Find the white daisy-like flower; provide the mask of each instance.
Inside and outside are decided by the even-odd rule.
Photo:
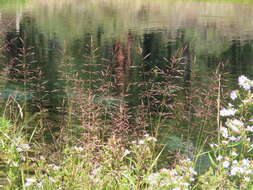
[[[251,86],[251,82],[246,76],[242,75],[238,78],[239,87],[240,85],[242,87],[246,90],[250,90]]]
[[[240,171],[240,168],[236,166],[232,166],[230,173],[233,177],[234,176]]]
[[[229,137],[228,130],[227,128],[223,127],[221,127],[220,130],[221,133],[224,138],[228,138]]]
[[[243,159],[242,161],[242,165],[246,167],[250,166],[250,161],[247,159]]]
[[[246,128],[246,132],[247,131],[253,132],[253,126],[247,126]]]
[[[74,146],[73,149],[79,152],[83,151],[85,149],[82,147]]]
[[[34,184],[34,182],[35,184],[37,180],[34,178],[26,178],[24,186],[27,187],[28,187]]]
[[[220,155],[216,158],[218,161],[222,160],[223,157]]]
[[[244,175],[244,179],[246,182],[250,182],[250,178],[245,176]]]
[[[60,167],[54,164],[49,164],[50,167],[54,170],[58,170],[62,167]]]
[[[224,168],[228,168],[230,166],[230,162],[228,161],[224,161],[222,165],[223,165]]]
[[[224,117],[230,116],[234,116],[237,110],[233,108],[228,108],[230,109],[222,108],[224,109],[220,110],[220,115]]]
[[[234,90],[230,93],[230,97],[233,101],[234,100],[239,96],[237,96],[237,92],[238,91]]]
[[[237,153],[233,151],[231,154],[233,156],[238,156],[238,154]]]
[[[234,120],[228,120],[226,123],[226,124],[232,131],[236,133],[240,133],[242,131],[240,130],[243,126],[245,124],[241,121],[237,119],[232,119]]]

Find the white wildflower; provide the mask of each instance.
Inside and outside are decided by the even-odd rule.
[[[253,132],[253,126],[247,126],[246,128],[246,132],[247,131]]]
[[[80,152],[84,150],[84,148],[82,147],[75,146],[72,148],[76,151]]]
[[[140,145],[144,144],[144,140],[139,140],[138,143]]]
[[[250,163],[248,159],[243,159],[242,161],[242,165],[246,167],[250,166]]]
[[[230,173],[233,177],[234,176],[240,171],[240,168],[236,166],[232,166]]]
[[[223,165],[224,168],[228,168],[230,166],[230,162],[228,161],[224,161],[222,165]]]
[[[231,154],[233,156],[238,156],[238,154],[237,153],[233,151]]]
[[[245,176],[244,175],[244,179],[246,182],[250,182],[250,178]]]
[[[237,110],[233,108],[227,108],[229,109],[223,108],[224,109],[220,110],[220,115],[224,117],[230,116],[234,116]]]
[[[156,173],[152,174],[148,176],[148,180],[151,185],[157,185],[158,183],[158,182],[160,175]]]
[[[30,150],[30,146],[27,144],[21,144],[17,146],[16,150],[19,152],[25,152],[29,150]]]
[[[222,142],[221,140],[222,144],[226,145],[230,142],[228,141],[223,140]]]
[[[210,144],[211,149],[212,148],[217,147],[219,146],[216,144]]]
[[[56,183],[57,182],[53,177],[49,176],[49,181],[53,182],[51,183]]]
[[[36,183],[37,180],[34,178],[26,178],[26,181],[24,185],[26,187],[30,186],[35,183]]]
[[[235,160],[231,163],[234,165],[238,164],[238,162],[239,161]]]
[[[219,161],[222,160],[223,157],[220,155],[216,158],[218,162]]]
[[[124,151],[123,157],[124,157],[131,153],[131,151],[127,149]]]
[[[232,119],[234,120],[228,120],[226,123],[226,124],[232,131],[236,133],[240,133],[242,131],[240,130],[243,126],[245,124],[241,121],[237,119]]]
[[[49,164],[50,167],[54,170],[59,170],[60,168],[60,167],[54,164]]]
[[[149,134],[145,134],[144,137],[149,137]]]
[[[224,127],[221,127],[220,130],[221,133],[224,138],[228,138],[229,134],[228,136],[228,129]]]
[[[237,98],[237,91],[235,90],[233,90],[230,95],[230,97],[233,101],[234,100]]]
[[[240,137],[231,136],[227,138],[229,139],[229,140],[234,142],[238,142],[240,139]]]
[[[191,177],[190,180],[191,182],[195,181],[195,178]]]
[[[189,170],[191,174],[196,175],[197,175],[197,172],[191,167],[190,166]]]
[[[242,75],[238,78],[239,86],[240,86],[244,88],[246,90],[250,90],[251,86],[251,82],[248,78],[243,75]]]

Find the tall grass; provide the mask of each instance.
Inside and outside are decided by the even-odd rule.
[[[178,51],[174,57],[164,59],[166,66],[147,69],[145,62],[148,56],[141,53],[142,65],[135,66],[131,61],[131,36],[129,33],[127,44],[117,41],[111,59],[105,59],[101,57],[95,42],[90,37],[84,53],[83,64],[75,65],[73,58],[69,57],[65,49],[62,50],[62,71],[61,76],[65,84],[63,102],[59,109],[60,121],[52,122],[46,98],[50,92],[43,93],[36,90],[41,90],[47,82],[38,77],[43,74],[43,70],[39,70],[39,76],[33,66],[33,48],[29,48],[25,40],[21,39],[21,49],[17,49],[19,56],[13,58],[13,79],[19,79],[24,87],[23,91],[37,95],[41,101],[36,102],[39,109],[32,109],[34,105],[26,98],[22,101],[16,97],[10,95],[6,102],[3,113],[0,119],[0,162],[4,189],[113,189],[158,190],[169,189],[173,190],[190,189],[250,189],[253,176],[251,135],[252,131],[252,92],[253,82],[242,75],[239,79],[239,84],[242,89],[233,91],[231,95],[231,103],[225,110],[223,101],[223,93],[222,66],[220,65],[214,74],[208,88],[202,89],[194,73],[194,63],[190,62],[191,58],[186,47]],[[134,95],[138,102],[135,107],[131,107],[129,97],[132,98],[129,89],[134,86],[140,86],[139,92]],[[146,80],[140,83],[128,79],[131,72],[136,72]],[[201,170],[199,169],[205,155],[208,164]],[[29,88],[34,83],[38,84],[39,89]]]

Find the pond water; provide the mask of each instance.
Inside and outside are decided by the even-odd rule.
[[[110,104],[115,104],[123,99],[132,107],[141,104],[139,99],[143,94],[143,89],[140,84],[151,81],[162,81],[154,75],[149,76],[144,74],[150,71],[159,71],[170,65],[169,59],[176,54],[178,49],[187,47],[187,51],[182,55],[188,59],[188,80],[195,76],[198,80],[198,85],[209,83],[208,78],[216,69],[220,61],[225,63],[225,70],[228,74],[230,88],[234,88],[236,78],[242,74],[253,77],[253,5],[244,2],[234,3],[228,1],[222,2],[211,2],[158,0],[154,1],[146,0],[63,0],[41,0],[31,1],[27,0],[19,1],[0,1],[1,63],[1,99],[5,100],[11,95],[19,102],[29,101],[36,108],[41,107],[55,111],[62,103],[63,96],[73,96],[72,90],[68,90],[68,82],[66,78],[70,73],[77,75],[82,79],[87,81],[87,88],[95,89],[105,86],[105,82],[108,78],[104,72],[110,72],[112,87],[110,95],[101,93],[93,100]],[[185,73],[187,71],[187,67],[183,67]],[[177,83],[175,77],[172,82]],[[96,80],[96,82],[88,82],[90,80]]]

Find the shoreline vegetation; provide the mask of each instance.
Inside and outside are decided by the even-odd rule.
[[[145,65],[132,65],[131,61],[132,37],[129,33],[127,45],[123,45],[119,40],[115,46],[113,60],[101,59],[92,37],[86,47],[82,65],[72,65],[72,58],[62,51],[60,55],[63,67],[59,69],[59,76],[64,84],[61,89],[50,90],[51,86],[43,76],[43,67],[37,67],[34,57],[35,49],[29,47],[25,40],[17,37],[17,41],[9,40],[4,47],[7,53],[19,52],[9,58],[13,67],[8,67],[7,77],[1,79],[3,83],[2,102],[2,115],[0,119],[0,160],[1,170],[0,177],[2,188],[12,190],[20,189],[29,190],[88,189],[129,190],[189,190],[238,189],[247,190],[252,188],[253,174],[252,150],[253,118],[251,114],[253,109],[252,95],[253,82],[243,75],[239,77],[238,82],[240,89],[232,91],[228,98],[224,99],[224,83],[223,64],[219,64],[215,72],[211,75],[205,88],[201,88],[200,82],[190,69],[191,63],[188,46],[178,50],[175,55],[169,59],[165,59],[164,67],[155,67],[150,70],[145,69]],[[147,80],[134,82],[129,79],[129,73],[136,73]],[[5,89],[16,84],[18,88],[14,91]],[[21,48],[10,48],[13,44],[21,44]],[[131,103],[133,95],[136,100]],[[134,92],[129,91],[133,88]]]
[[[253,105],[253,95],[252,91],[253,85],[253,81],[244,76],[240,76],[238,80],[239,88],[230,93],[228,104],[223,107],[218,106],[216,138],[211,141],[204,141],[204,146],[208,146],[208,149],[199,149],[191,160],[187,155],[182,152],[178,151],[172,156],[165,158],[163,155],[167,145],[161,144],[156,137],[152,136],[145,132],[137,137],[124,136],[115,133],[104,139],[98,133],[101,129],[106,130],[100,123],[86,123],[86,128],[77,133],[70,130],[79,130],[73,126],[66,126],[61,133],[61,140],[54,145],[40,142],[35,139],[35,132],[40,129],[36,127],[32,133],[28,130],[29,122],[18,122],[8,121],[4,115],[0,119],[0,145],[2,176],[1,181],[4,185],[6,189],[43,189],[47,190],[54,189],[105,189],[126,190],[131,189],[142,190],[161,190],[165,189],[178,190],[194,189],[199,190],[227,189],[232,190],[249,190],[253,188],[253,144],[252,140],[253,130],[253,119],[252,115]],[[197,172],[198,160],[204,155],[208,155],[209,161],[209,165],[203,172]],[[170,164],[165,167],[160,167],[164,164],[159,159],[168,159]]]
[[[235,5],[225,0],[220,5],[206,1],[170,1],[171,5],[163,6],[165,1],[116,1],[84,1],[78,0],[79,4],[73,4],[73,0],[21,1],[19,5],[12,0],[0,2],[0,27],[0,59],[0,189],[15,190],[177,190],[253,190],[253,81],[245,76],[251,74],[251,60],[247,59],[253,50],[251,43],[251,34],[252,22],[238,20],[253,17],[253,7],[242,4],[250,1],[240,1]],[[218,23],[225,21],[212,19],[217,15],[230,21],[224,25]],[[184,3],[191,6],[185,6],[187,11],[181,11]],[[160,32],[160,27],[173,29]],[[178,17],[172,17],[164,16],[164,12]],[[227,62],[217,64],[217,60],[227,60]],[[9,13],[3,14],[5,10],[10,9]],[[158,31],[152,32],[154,26]],[[228,60],[231,53],[234,57]],[[86,23],[80,25],[80,20]],[[194,24],[194,31],[190,29]],[[244,13],[242,17],[237,16]]]

